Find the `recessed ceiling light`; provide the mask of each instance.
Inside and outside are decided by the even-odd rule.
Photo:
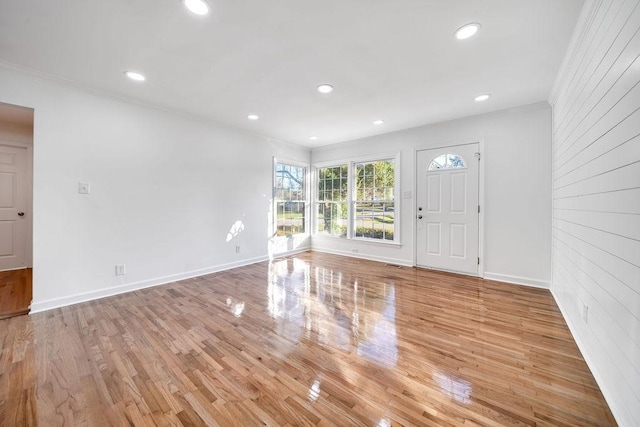
[[[317,87],[317,89],[320,93],[327,94],[333,92],[334,88],[332,85],[326,84],[322,84]]]
[[[309,139],[312,140],[316,140],[319,138],[316,136],[310,136]]]
[[[207,2],[203,0],[182,0],[187,9],[193,13],[199,15],[204,15],[208,14],[209,10],[209,6]]]
[[[146,80],[145,76],[140,73],[133,71],[125,71],[124,73],[126,77],[127,77],[132,80],[137,81],[144,81]]]
[[[372,123],[375,125],[380,125],[384,123],[384,121],[382,120],[376,120]]]
[[[246,117],[250,120],[258,120],[259,118],[259,116],[254,114],[250,114]]]
[[[477,33],[480,28],[480,24],[476,23],[471,23],[463,26],[457,30],[455,32],[455,37],[460,40],[461,40],[469,38],[473,36]]]
[[[478,96],[477,96],[473,99],[477,102],[480,102],[485,101],[489,99],[491,95],[489,94],[483,94]]]

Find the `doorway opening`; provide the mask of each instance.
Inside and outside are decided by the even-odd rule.
[[[0,319],[29,313],[32,297],[32,266],[33,204],[32,200],[33,188],[33,135],[34,113],[33,109],[8,104],[0,103]]]

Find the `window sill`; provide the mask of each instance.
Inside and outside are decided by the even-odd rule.
[[[400,242],[384,240],[380,240],[363,238],[356,238],[358,237],[354,238],[348,239],[354,242],[377,245],[384,245],[396,247],[401,247],[402,245]]]
[[[380,240],[373,239],[359,238],[352,238],[340,236],[331,235],[327,234],[319,234],[318,233],[311,235],[312,239],[319,238],[317,239],[340,240],[362,243],[370,245],[383,245],[393,247],[400,247],[402,246],[401,242]]]
[[[274,238],[278,239],[287,240],[299,238],[307,238],[312,236],[308,233],[299,233],[297,234],[281,236],[274,236]]]

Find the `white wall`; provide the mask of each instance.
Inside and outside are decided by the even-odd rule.
[[[414,257],[414,219],[415,213],[414,174],[415,150],[484,140],[485,196],[483,211],[485,218],[485,241],[483,258],[485,277],[547,287],[550,281],[551,173],[551,125],[549,105],[545,102],[528,106],[400,131],[345,143],[312,149],[312,163],[333,161],[352,157],[400,152],[401,192],[411,191],[413,198],[401,200],[401,246],[366,243],[354,240],[326,237],[313,237],[313,249],[353,255],[352,249],[358,249],[358,256],[412,265]]]
[[[553,106],[553,276],[552,291],[579,346],[620,425],[625,426],[640,426],[640,109],[640,2],[636,0],[587,1],[550,100]],[[588,306],[587,321],[583,321],[583,305]]]
[[[308,162],[310,151],[250,134],[162,111],[106,98],[6,68],[0,68],[0,102],[35,108],[34,141],[34,283],[34,311],[169,281],[266,258],[268,254],[270,202],[272,195],[272,156]],[[227,234],[237,220],[243,221],[244,230],[228,243]],[[91,195],[78,195],[78,182],[90,182]],[[115,264],[126,264],[127,275],[115,276]],[[238,255],[234,249],[237,244],[242,248]]]

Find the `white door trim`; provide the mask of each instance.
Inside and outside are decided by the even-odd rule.
[[[4,146],[20,148],[26,149],[26,167],[27,205],[28,211],[26,239],[27,239],[25,248],[26,252],[26,264],[28,268],[33,268],[33,144],[5,139],[0,138],[0,145]]]
[[[413,266],[417,268],[417,216],[418,202],[417,198],[418,176],[418,170],[417,166],[418,158],[418,151],[447,148],[465,145],[478,144],[480,153],[479,168],[479,188],[478,199],[480,207],[478,236],[479,242],[478,253],[480,258],[480,262],[478,266],[478,273],[477,277],[483,278],[485,269],[484,243],[485,241],[485,221],[484,219],[486,210],[485,205],[485,162],[486,156],[484,138],[477,138],[471,140],[420,146],[414,148],[413,159],[413,185],[414,191],[412,240],[413,238]]]

